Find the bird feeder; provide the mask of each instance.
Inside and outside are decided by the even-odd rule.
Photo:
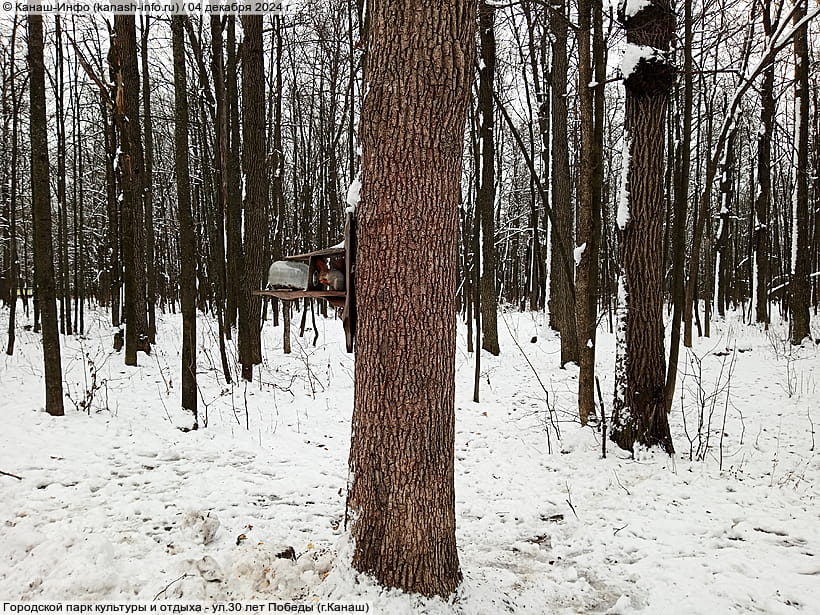
[[[355,223],[352,214],[348,214],[345,226],[344,241],[337,245],[327,248],[306,253],[288,256],[271,266],[268,289],[253,291],[254,295],[275,297],[284,301],[292,301],[304,298],[326,299],[333,307],[341,309],[341,316],[345,333],[347,352],[352,352],[355,334],[354,266],[355,250]]]

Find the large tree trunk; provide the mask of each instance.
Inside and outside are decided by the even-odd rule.
[[[633,450],[636,443],[646,446],[661,445],[670,455],[673,451],[665,404],[665,359],[663,313],[663,274],[664,166],[665,120],[669,95],[675,79],[675,69],[661,53],[649,55],[638,46],[648,46],[658,50],[668,51],[674,31],[675,19],[669,0],[655,0],[630,16],[618,15],[627,32],[627,54],[639,55],[640,59],[625,76],[626,100],[625,105],[625,180],[618,217],[621,239],[623,273],[621,299],[626,304],[619,307],[622,312],[619,327],[623,342],[618,344],[616,384],[611,437],[622,449]]]
[[[793,197],[791,278],[789,287],[790,331],[791,343],[797,345],[810,336],[809,317],[810,290],[809,279],[810,252],[809,247],[808,186],[809,163],[808,150],[809,106],[809,60],[807,28],[801,28],[795,35],[794,42],[795,64],[795,93],[796,101],[795,124],[795,185]],[[796,25],[806,13],[807,0],[798,0],[799,7],[795,12],[793,19]]]
[[[350,466],[353,478],[348,501],[353,513],[354,568],[372,573],[381,584],[427,595],[447,596],[455,590],[461,578],[455,539],[454,464],[454,399],[457,217],[465,116],[473,65],[475,0],[380,0],[370,5],[368,88],[360,124],[360,141],[363,149],[361,201],[357,211],[357,352]],[[384,258],[399,258],[401,284],[384,284]]]
[[[264,242],[268,231],[266,220],[268,189],[265,152],[265,86],[261,15],[242,16],[242,23],[244,28],[242,87],[243,119],[243,167],[246,185],[244,228],[244,260],[241,275],[241,296],[239,302],[239,352],[243,380],[252,381],[253,366],[261,363],[261,349],[260,326],[262,301],[260,297],[251,294],[253,290],[259,289],[263,275]]]
[[[47,412],[55,417],[64,415],[62,392],[62,377],[59,333],[57,322],[56,289],[53,256],[50,196],[44,59],[43,54],[44,43],[42,15],[29,14],[28,18],[28,45],[30,80],[30,122],[32,217],[34,228],[34,255],[36,290],[41,315],[45,385],[45,407]]]
[[[195,238],[190,196],[188,126],[189,122],[183,26],[184,16],[174,15],[171,22],[173,45],[174,83],[175,101],[175,166],[179,227],[178,241],[180,262],[180,300],[183,323],[182,328],[182,348],[181,377],[182,389],[181,404],[183,409],[193,413],[195,429],[198,425],[197,415],[196,364],[196,321]]]

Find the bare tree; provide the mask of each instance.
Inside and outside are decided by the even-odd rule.
[[[56,291],[51,217],[45,82],[43,20],[42,15],[30,14],[26,17],[28,21],[28,44],[30,83],[30,123],[32,214],[34,229],[34,245],[36,290],[41,314],[46,397],[45,404],[46,411],[53,416],[63,416],[62,375],[59,332],[57,322]]]
[[[568,24],[565,4],[562,0],[550,13],[550,28],[552,36],[552,72],[551,76],[552,110],[552,165],[551,184],[552,206],[555,222],[551,228],[550,297],[549,301],[550,321],[560,333],[562,366],[569,362],[578,362],[579,352],[575,315],[574,295],[572,291],[573,280],[568,279],[567,269],[561,266],[561,259],[559,237],[568,238],[573,236],[573,214],[569,157],[568,130],[567,87],[568,60],[567,56]]]
[[[189,122],[183,24],[184,16],[174,15],[171,20],[173,52],[175,105],[175,130],[174,134],[175,167],[179,224],[180,274],[179,279],[181,308],[183,321],[181,367],[182,396],[181,400],[182,408],[193,413],[195,429],[198,425],[197,406],[196,369],[196,322],[195,237],[190,195],[188,126]]]
[[[482,348],[494,355],[500,354],[498,339],[497,320],[498,303],[496,285],[495,206],[495,144],[493,94],[496,63],[496,46],[494,28],[495,8],[484,0],[479,0],[478,12],[479,16],[480,64],[478,95],[478,109],[480,118],[479,141],[481,149],[479,183],[476,204],[480,226],[481,248],[481,273],[480,277]]]
[[[8,249],[8,278],[9,306],[8,339],[6,352],[10,357],[14,352],[17,299],[17,292],[19,277],[17,230],[18,160],[19,149],[18,144],[19,108],[20,100],[16,84],[17,79],[16,70],[16,46],[18,27],[18,20],[16,14],[13,21],[9,52],[9,77],[8,86],[10,90],[11,106],[11,123],[9,168],[10,178],[9,184],[8,231],[9,244]]]
[[[809,271],[810,262],[808,200],[809,150],[809,59],[807,27],[803,27],[794,35],[795,77],[795,185],[792,203],[792,235],[791,276],[789,289],[790,329],[791,344],[798,345],[811,334],[810,327],[809,306],[810,302]],[[796,0],[793,21],[796,26],[807,15],[808,0]]]
[[[260,297],[251,294],[253,290],[258,289],[263,275],[264,243],[268,227],[266,220],[268,193],[265,150],[265,85],[261,14],[241,17],[244,31],[242,85],[243,123],[243,166],[246,189],[244,205],[245,215],[243,268],[241,272],[241,295],[239,303],[239,350],[242,367],[242,379],[251,382],[253,375],[253,366],[262,362],[261,351],[260,324],[262,303]]]

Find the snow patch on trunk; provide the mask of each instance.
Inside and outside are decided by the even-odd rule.
[[[622,166],[621,170],[619,202],[616,217],[616,221],[620,230],[624,230],[631,217],[629,205],[629,191],[628,186],[629,174],[631,163],[631,155],[630,151],[631,145],[630,133],[626,132],[624,138],[622,156]]]

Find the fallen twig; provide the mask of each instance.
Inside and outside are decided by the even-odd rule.
[[[0,470],[0,475],[8,476],[14,478],[18,480],[24,480],[20,476],[10,473]]]
[[[155,602],[159,597],[159,596],[166,592],[172,585],[183,579],[195,575],[188,574],[186,573],[176,579],[172,581],[167,585],[159,592],[156,595],[153,599]]]

